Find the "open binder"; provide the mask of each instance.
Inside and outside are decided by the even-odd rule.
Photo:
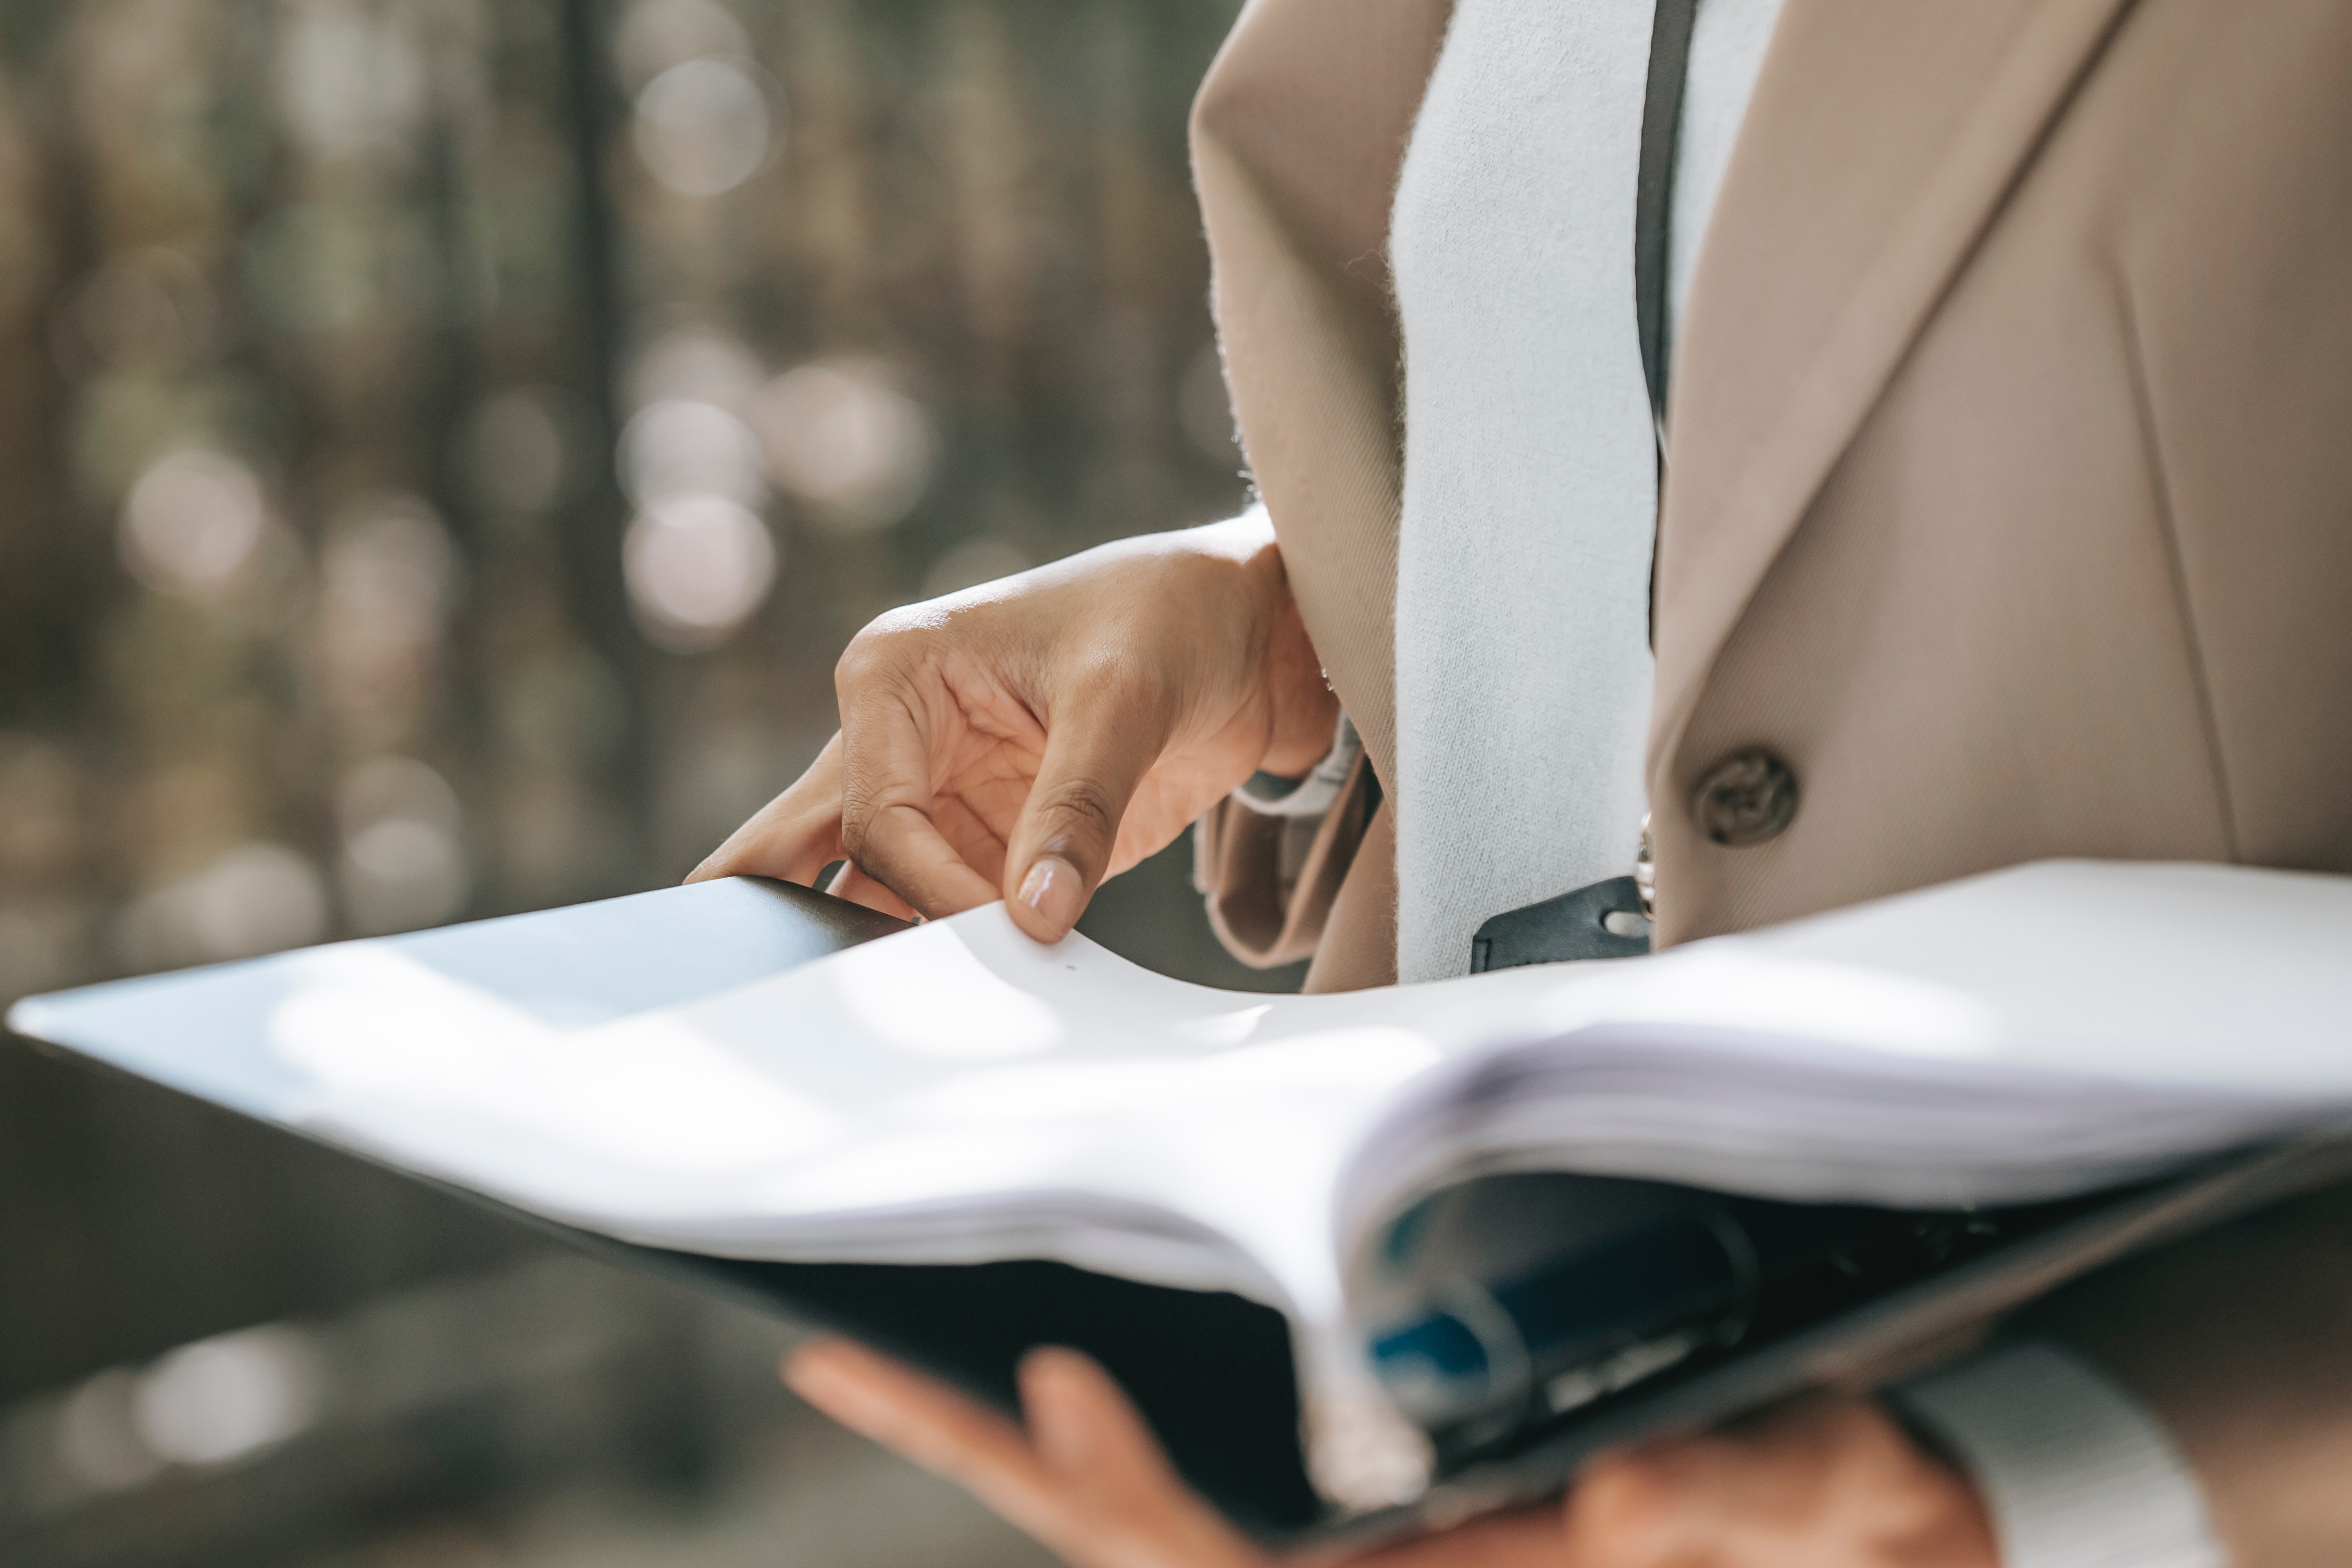
[[[1192,1484],[1265,1540],[1376,1532],[1544,1493],[1597,1447],[1718,1419],[1818,1382],[1863,1378],[2128,1251],[2352,1173],[2352,975],[2325,959],[2352,941],[2352,890],[2337,879],[2212,868],[2053,863],[1663,954],[1329,998],[1244,996],[1165,981],[1076,938],[1040,949],[992,908],[914,929],[801,889],[743,879],[93,988],[20,1004],[12,1028],[549,1225],[585,1247],[863,1337],[1009,1409],[1017,1357],[1041,1342],[1088,1350],[1131,1392]]]

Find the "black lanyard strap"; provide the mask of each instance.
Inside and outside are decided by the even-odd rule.
[[[1639,346],[1652,413],[1661,512],[1665,475],[1667,369],[1666,317],[1669,243],[1679,125],[1698,0],[1656,0],[1637,165],[1634,234],[1634,277]],[[1649,595],[1649,641],[1655,647],[1656,539],[1654,531]]]
[[[1636,308],[1641,354],[1653,413],[1662,489],[1664,458],[1666,274],[1676,145],[1697,0],[1657,0],[1644,100],[1637,176],[1634,245]],[[1642,882],[1652,875],[1646,819],[1636,876],[1611,879],[1486,921],[1473,940],[1472,973],[1543,963],[1631,956],[1651,951],[1650,899]],[[1651,586],[1653,637],[1654,642],[1655,552],[1654,544]]]
[[[1698,0],[1656,0],[1640,141],[1635,201],[1634,275],[1639,342],[1647,389],[1663,454],[1666,403],[1668,256],[1678,135]]]

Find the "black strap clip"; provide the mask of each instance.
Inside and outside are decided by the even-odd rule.
[[[1479,928],[1473,941],[1472,973],[1541,963],[1642,956],[1651,952],[1650,921],[1644,916],[1636,879],[1629,876],[1600,881],[1559,896],[1493,917]]]

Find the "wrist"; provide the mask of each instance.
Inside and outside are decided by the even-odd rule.
[[[1173,614],[1183,625],[1176,644],[1187,647],[1222,647],[1224,674],[1216,684],[1263,719],[1265,741],[1255,770],[1295,777],[1307,773],[1329,752],[1340,710],[1295,601],[1278,542],[1265,506],[1257,505],[1233,519],[1103,546],[1089,555],[1151,563],[1146,577],[1128,580],[1129,590],[1148,596],[1160,621]]]
[[[1286,588],[1282,609],[1264,661],[1270,714],[1267,748],[1259,764],[1260,771],[1288,777],[1303,775],[1331,753],[1341,708]]]
[[[1267,703],[1267,743],[1258,771],[1286,777],[1303,776],[1330,753],[1341,710],[1298,608],[1268,512],[1261,503],[1235,518],[1203,529],[1218,550],[1230,553],[1246,574],[1253,607],[1255,655]]]

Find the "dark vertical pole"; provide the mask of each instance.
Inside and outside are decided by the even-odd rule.
[[[615,230],[605,172],[614,93],[605,65],[604,7],[600,0],[559,0],[562,64],[568,91],[576,195],[577,313],[583,399],[588,410],[589,482],[566,523],[563,544],[572,609],[589,643],[608,664],[625,696],[624,740],[612,784],[635,838],[625,860],[632,882],[641,879],[651,860],[651,733],[648,695],[649,663],[629,612],[620,550],[628,512],[612,463],[618,433],[617,398],[625,304],[619,274]]]

